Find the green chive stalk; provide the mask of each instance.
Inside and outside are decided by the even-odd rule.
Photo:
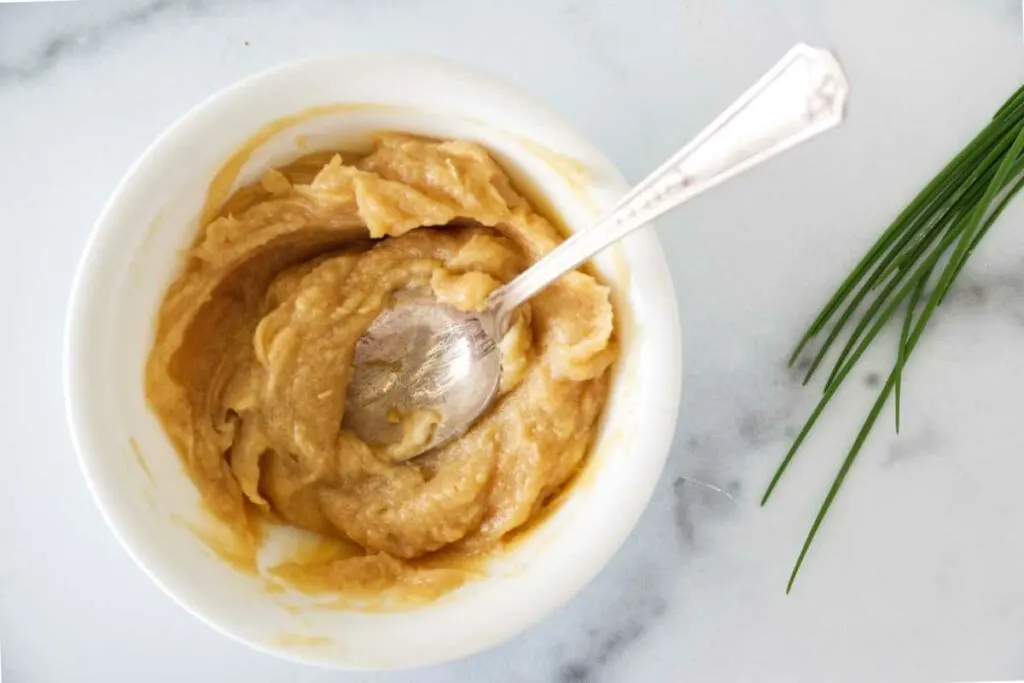
[[[825,383],[822,396],[776,470],[760,502],[767,503],[810,431],[866,350],[895,315],[904,308],[893,367],[830,486],[802,546],[786,586],[789,593],[812,544],[838,492],[889,397],[894,394],[895,430],[899,433],[903,374],[924,330],[980,242],[1013,197],[1024,187],[1024,86],[1000,108],[989,124],[925,187],[882,234],[827,301],[797,345],[788,362],[795,363],[813,342],[822,338],[803,381],[809,382],[842,335],[848,335]]]

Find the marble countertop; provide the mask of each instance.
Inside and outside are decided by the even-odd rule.
[[[907,371],[902,436],[882,424],[871,438],[810,555],[792,595],[783,594],[788,571],[824,491],[874,395],[871,385],[890,355],[869,357],[767,508],[758,508],[759,494],[815,397],[786,371],[783,359],[823,297],[908,199],[1024,79],[1018,0],[605,0],[525,0],[501,3],[482,0],[81,0],[75,3],[0,4],[0,220],[7,246],[0,275],[7,320],[0,342],[0,632],[5,680],[20,681],[553,681],[942,681],[1024,678],[1024,420],[1024,201],[1018,200],[985,243]],[[469,659],[415,673],[343,674],[293,665],[247,649],[217,634],[173,604],[134,566],[101,520],[79,474],[64,421],[60,371],[62,322],[72,274],[95,215],[126,168],[159,132],[198,101],[238,78],[283,61],[334,51],[377,49],[434,53],[470,62],[534,93],[592,138],[635,180],[689,138],[798,40],[834,47],[853,84],[849,118],[843,128],[719,189],[660,223],[659,232],[673,270],[684,329],[685,385],[673,452],[651,505],[625,546],[586,591],[524,635]]]

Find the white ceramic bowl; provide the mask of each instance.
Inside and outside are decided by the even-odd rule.
[[[674,296],[664,257],[652,230],[639,231],[597,259],[598,268],[624,299],[628,313],[622,363],[618,364],[606,419],[586,472],[557,511],[511,551],[490,563],[486,576],[428,606],[396,612],[374,613],[318,608],[294,594],[267,592],[265,582],[237,571],[207,548],[196,529],[211,522],[199,508],[198,494],[145,401],[143,384],[144,364],[153,339],[155,311],[181,264],[180,254],[197,233],[197,219],[213,175],[236,150],[267,123],[306,110],[290,127],[268,137],[241,169],[239,182],[252,182],[264,168],[313,149],[345,147],[367,141],[371,132],[388,129],[481,141],[508,167],[539,189],[571,229],[582,229],[627,190],[626,183],[606,157],[558,118],[523,94],[464,67],[424,57],[360,55],[325,58],[281,67],[235,84],[194,109],[162,135],[127,173],[97,221],[74,283],[66,332],[65,383],[68,418],[82,468],[99,509],[130,555],[164,591],[197,617],[226,634],[262,650],[294,660],[344,668],[406,668],[445,661],[485,649],[525,629],[578,592],[608,562],[642,514],[666,460],[675,424],[681,376],[681,348]],[[329,107],[312,116],[307,108],[341,103],[373,106]]]

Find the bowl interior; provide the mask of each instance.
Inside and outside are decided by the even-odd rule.
[[[605,157],[556,118],[524,96],[462,67],[418,57],[353,56],[320,60],[284,67],[243,81],[196,108],[159,139],[129,172],[99,219],[76,278],[67,330],[66,379],[69,419],[84,472],[102,512],[131,555],[165,591],[210,625],[251,645],[293,659],[347,668],[404,668],[447,660],[488,647],[518,632],[573,595],[610,559],[639,517],[662,469],[673,431],[679,392],[680,348],[676,307],[663,256],[652,231],[642,230],[600,256],[595,263],[622,303],[624,346],[603,426],[586,471],[559,509],[512,550],[491,562],[484,577],[430,605],[401,611],[374,613],[319,607],[310,598],[269,589],[266,580],[239,572],[210,549],[210,537],[218,532],[144,398],[144,364],[153,340],[155,311],[181,264],[181,251],[192,241],[210,184],[229,158],[235,164],[226,178],[236,186],[255,180],[263,170],[314,150],[365,147],[374,131],[399,130],[439,137],[477,140],[489,148],[520,184],[535,188],[570,230],[581,229],[622,195],[626,184]]]

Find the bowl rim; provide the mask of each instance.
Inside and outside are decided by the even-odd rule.
[[[217,91],[187,111],[155,138],[128,168],[105,203],[90,231],[73,279],[65,321],[62,370],[66,417],[77,460],[92,498],[109,528],[132,560],[172,600],[211,628],[256,650],[299,663],[350,669],[355,667],[311,656],[306,652],[251,639],[236,632],[173,589],[125,535],[118,516],[92,471],[100,462],[87,445],[94,437],[93,426],[83,413],[88,391],[79,378],[87,361],[76,341],[86,333],[91,290],[98,271],[98,253],[112,227],[112,217],[141,169],[173,145],[176,138],[217,105],[246,90],[261,87],[292,74],[311,69],[350,67],[364,60],[410,62],[486,85],[489,90],[518,100],[577,147],[587,150],[607,170],[614,171],[613,177],[606,179],[620,195],[630,188],[616,166],[596,147],[556,114],[527,93],[495,77],[463,64],[437,57],[397,52],[355,52],[321,56],[285,63],[242,78]],[[397,666],[364,667],[397,670],[453,660],[493,647],[532,626],[580,592],[604,568],[625,541],[647,507],[671,450],[680,398],[682,374],[682,348],[678,309],[666,259],[651,225],[628,237],[645,251],[644,273],[660,281],[664,303],[664,347],[668,347],[662,376],[664,383],[658,388],[662,409],[646,423],[656,442],[648,467],[654,474],[622,510],[624,532],[610,544],[606,555],[580,572],[578,579],[525,618],[485,642],[432,660]]]

